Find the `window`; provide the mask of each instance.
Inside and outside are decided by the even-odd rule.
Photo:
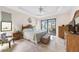
[[[4,31],[11,31],[12,29],[12,22],[11,17],[11,13],[6,12],[2,11],[1,12],[1,29],[2,33]]]
[[[12,23],[10,22],[2,22],[2,31],[11,31],[12,29]]]

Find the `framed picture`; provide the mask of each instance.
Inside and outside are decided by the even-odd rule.
[[[12,22],[1,22],[1,31],[11,31],[12,29]]]

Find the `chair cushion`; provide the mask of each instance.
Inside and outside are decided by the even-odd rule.
[[[1,39],[6,39],[6,33],[2,33],[1,35]]]

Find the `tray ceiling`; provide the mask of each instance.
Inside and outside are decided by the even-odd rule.
[[[74,7],[68,6],[41,6],[42,10],[40,14],[40,6],[15,6],[15,7],[14,9],[17,10],[15,9],[16,7],[17,9],[18,10],[20,10],[26,13],[27,14],[35,16],[50,16],[53,15],[51,16],[64,13],[72,11]],[[13,7],[12,6],[12,8],[13,8]]]

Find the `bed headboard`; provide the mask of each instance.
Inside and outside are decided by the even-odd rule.
[[[34,27],[30,24],[29,24],[25,26],[22,25],[22,30],[29,28],[33,28]]]

